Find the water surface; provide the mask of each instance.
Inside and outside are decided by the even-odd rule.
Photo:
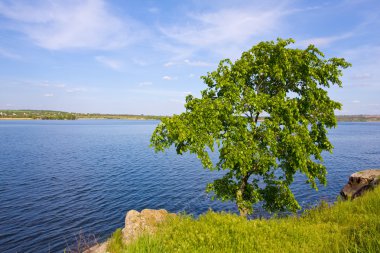
[[[224,210],[236,212],[236,207],[231,203],[213,202],[204,192],[205,185],[221,175],[203,169],[199,161],[192,155],[176,155],[173,150],[156,154],[149,146],[150,137],[158,121],[99,120],[79,120],[77,121],[0,121],[0,252],[62,252],[65,247],[73,244],[78,233],[95,236],[100,241],[108,237],[117,228],[123,226],[126,212],[131,209],[140,210],[144,208],[164,208],[171,212],[184,211],[191,214],[198,215],[205,212],[210,208],[217,211]],[[334,154],[324,154],[325,163],[328,168],[328,185],[316,192],[303,182],[307,179],[303,176],[296,176],[293,188],[298,200],[304,208],[316,203],[321,199],[333,202],[350,174],[358,170],[380,167],[380,123],[339,123],[338,127],[330,131],[329,137],[335,147]],[[256,210],[257,215],[265,215]]]

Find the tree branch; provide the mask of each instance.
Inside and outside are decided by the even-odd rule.
[[[255,120],[255,124],[257,124],[259,116],[260,113],[258,111],[256,114]]]

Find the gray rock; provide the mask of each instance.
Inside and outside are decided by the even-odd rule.
[[[370,169],[361,171],[355,173],[350,176],[349,181],[343,188],[340,193],[343,199],[347,200],[348,199],[353,199],[357,197],[362,195],[366,190],[372,189],[380,183],[380,169]]]
[[[155,232],[158,224],[164,221],[171,216],[176,216],[172,213],[168,213],[165,209],[156,210],[150,209],[145,209],[140,212],[134,210],[130,210],[127,214],[125,220],[125,226],[123,230],[122,230],[124,238],[124,243],[128,243],[134,240],[142,234],[145,233],[151,234]]]

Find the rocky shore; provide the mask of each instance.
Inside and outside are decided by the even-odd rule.
[[[158,224],[166,220],[169,217],[174,216],[177,214],[171,213],[164,209],[157,210],[149,209],[145,209],[140,212],[133,210],[128,211],[126,215],[125,222],[125,226],[122,231],[124,240],[125,243],[129,243],[138,238],[142,233],[146,233],[150,234],[154,233],[156,229]],[[107,247],[107,241],[103,243],[96,245],[84,252],[86,253],[106,253]]]
[[[348,182],[343,188],[340,193],[343,199],[347,200],[350,199],[355,199],[355,198],[360,196],[365,192],[371,189],[372,189],[380,183],[380,169],[367,169],[369,170],[365,170],[357,172],[351,175]]]
[[[125,220],[125,226],[122,231],[123,235],[123,239],[125,243],[129,243],[135,240],[143,233],[147,233],[151,234],[155,232],[158,224],[166,220],[169,217],[174,216],[177,214],[170,213],[164,209],[157,210],[149,209],[145,209],[140,212],[133,210],[127,212]],[[351,175],[347,184],[342,189],[340,193],[343,199],[347,200],[351,200],[361,196],[365,192],[372,189],[380,184],[380,169],[370,169],[366,170],[360,171]],[[85,251],[85,253],[107,253],[107,247],[108,241],[96,245]]]

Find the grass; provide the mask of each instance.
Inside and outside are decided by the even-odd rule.
[[[318,207],[307,211],[300,217],[292,217],[250,220],[245,219],[233,214],[208,212],[197,219],[182,215],[175,217],[160,225],[155,235],[145,235],[129,245],[124,245],[122,241],[122,234],[120,229],[115,232],[109,241],[108,251],[112,253],[125,252],[314,252],[380,252],[380,186],[373,191],[352,201],[339,202],[332,206],[323,203]]]

